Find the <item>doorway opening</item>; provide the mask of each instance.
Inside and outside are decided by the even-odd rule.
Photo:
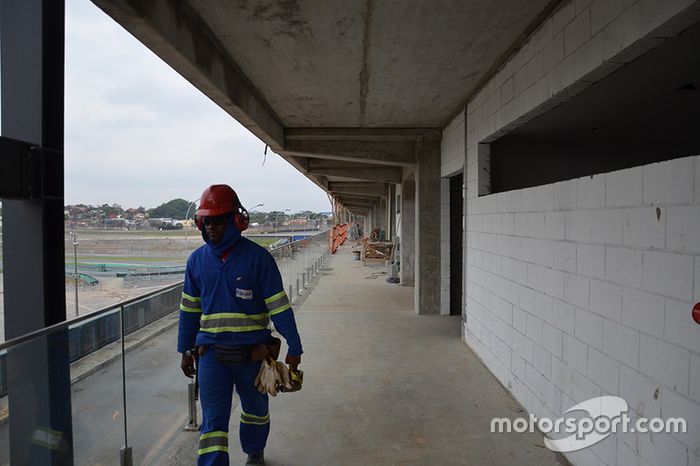
[[[460,174],[450,177],[450,236],[450,315],[462,315],[463,280],[463,211],[463,174]]]

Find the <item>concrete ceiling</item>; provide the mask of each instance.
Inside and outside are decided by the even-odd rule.
[[[402,167],[414,166],[421,139],[439,140],[441,130],[464,106],[469,98],[561,0],[323,0],[91,0],[237,120],[317,184],[330,193],[329,182],[357,182],[400,183]]]
[[[442,127],[457,113],[476,84],[546,5],[548,0],[442,0],[405,1],[291,0],[266,1],[186,0],[188,4],[259,92],[285,127]]]

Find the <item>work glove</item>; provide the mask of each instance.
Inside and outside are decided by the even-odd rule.
[[[289,369],[287,367],[284,363],[275,361],[276,368],[279,375],[280,381],[280,385],[278,388],[280,391],[289,390],[292,388],[290,377]]]
[[[277,392],[277,386],[281,379],[276,367],[276,361],[269,359],[265,359],[261,365],[261,368],[256,379],[256,387],[260,393],[268,393],[273,396],[276,396]]]
[[[295,385],[292,380],[289,370],[285,364],[271,359],[267,359],[261,364],[261,368],[255,380],[255,385],[260,393],[267,393],[275,397],[279,391],[295,391]]]

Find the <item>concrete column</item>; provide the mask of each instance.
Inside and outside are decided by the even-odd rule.
[[[388,227],[386,214],[387,210],[387,201],[386,197],[382,197],[379,201],[378,205],[379,229],[385,231],[385,235],[388,235]]]
[[[407,179],[402,182],[401,216],[400,223],[400,239],[401,257],[400,284],[406,286],[415,286],[416,258],[416,183],[414,179]]]
[[[417,176],[415,227],[416,231],[415,240],[416,250],[415,309],[420,314],[440,314],[440,221],[439,217],[440,207],[440,141],[423,141],[420,146],[417,158],[418,165]]]

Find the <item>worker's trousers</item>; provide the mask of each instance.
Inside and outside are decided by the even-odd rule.
[[[262,362],[252,362],[231,366],[224,366],[217,361],[214,348],[210,348],[200,357],[198,369],[200,397],[203,414],[198,453],[198,466],[229,466],[228,448],[228,430],[234,385],[239,396],[241,403],[240,440],[243,451],[248,454],[256,454],[262,452],[265,448],[270,426],[268,407],[268,395],[259,393],[254,384]]]

